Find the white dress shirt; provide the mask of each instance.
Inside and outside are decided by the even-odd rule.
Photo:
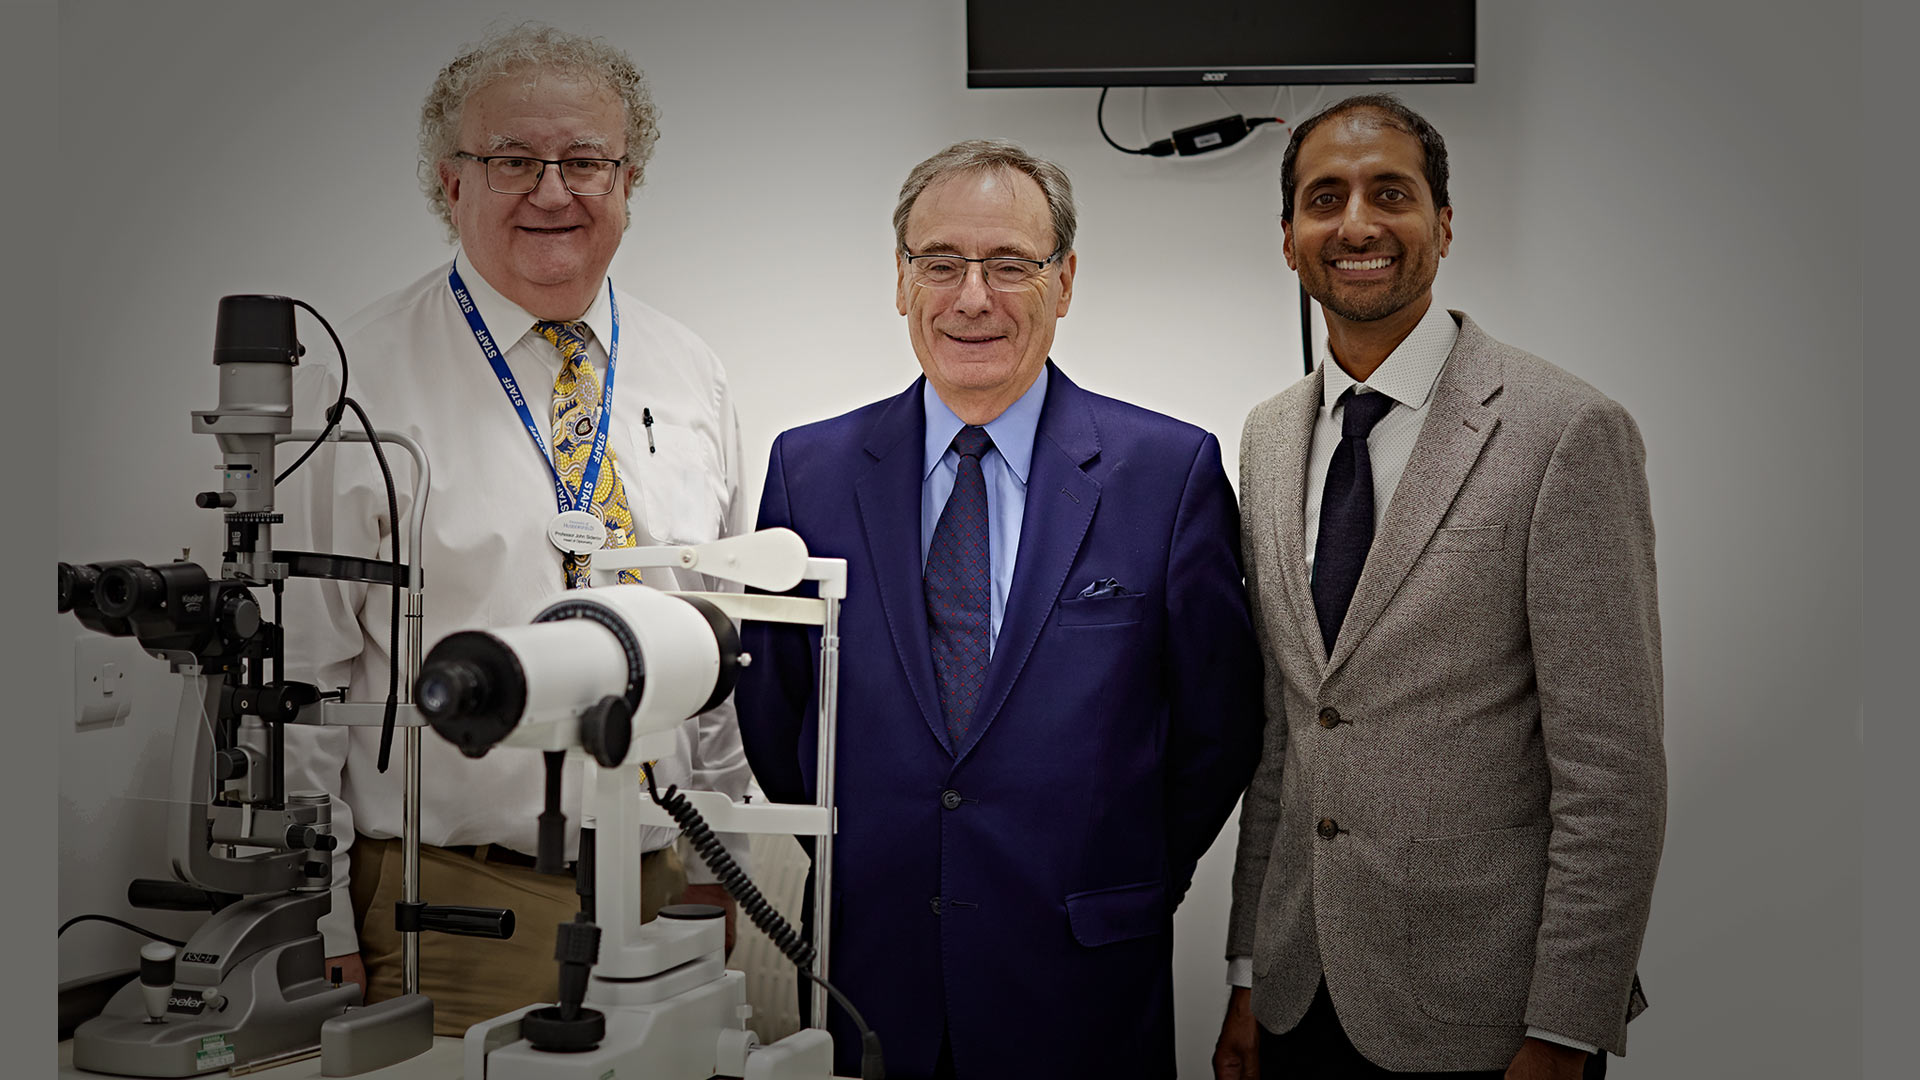
[[[351,396],[364,407],[376,428],[405,433],[425,448],[432,479],[424,526],[424,649],[456,630],[524,624],[565,588],[562,558],[545,531],[558,509],[551,475],[450,293],[446,264],[357,315],[345,332]],[[619,342],[608,463],[619,470],[642,543],[701,543],[748,529],[736,414],[724,374],[711,348],[680,323],[618,291]],[[545,791],[539,754],[505,749],[471,760],[430,730],[422,739],[422,842],[438,846],[496,844],[533,855]],[[385,701],[388,679],[389,591],[383,587],[297,580],[286,594],[288,677],[347,689],[349,701]],[[365,444],[326,445],[289,479],[277,500],[288,521],[274,532],[276,548],[387,557],[392,532],[380,470]],[[288,790],[323,790],[336,797],[333,831],[348,845],[355,833],[397,838],[402,832],[402,759],[397,738],[387,773],[377,772],[378,729],[315,729],[287,727]],[[461,255],[461,277],[543,430],[560,361],[556,348],[532,330],[536,319],[493,289]],[[655,767],[660,782],[742,796],[751,776],[730,701],[683,724],[676,753]],[[327,344],[312,345],[295,378],[296,427],[318,429],[338,391],[339,370]],[[321,922],[328,956],[356,949],[344,845],[334,856],[333,911]],[[593,331],[589,348],[604,385],[613,316],[605,287],[583,319]],[[576,858],[581,817],[580,762],[569,759],[564,784],[568,859]],[[415,470],[405,450],[388,445],[404,530]],[[698,590],[726,587],[692,572],[649,569],[647,584]],[[636,839],[642,851],[664,847],[677,830],[644,826]],[[692,881],[715,880],[696,859],[686,870]],[[722,836],[743,863],[747,837]],[[299,450],[291,445],[281,451],[283,469]],[[428,902],[458,903],[459,897],[425,897]]]
[[[1310,447],[1304,495],[1304,544],[1310,579],[1318,537],[1320,512],[1331,459],[1342,437],[1346,391],[1387,394],[1395,403],[1366,438],[1374,489],[1374,527],[1377,535],[1429,411],[1434,387],[1459,334],[1459,327],[1445,307],[1433,301],[1420,321],[1365,382],[1356,381],[1325,351],[1317,361],[1323,373],[1323,392]],[[1228,980],[1232,986],[1252,986],[1251,956],[1230,958]],[[1540,1029],[1529,1028],[1527,1035],[1594,1053],[1598,1047]]]
[[[1394,405],[1372,430],[1367,440],[1374,490],[1374,525],[1377,534],[1430,408],[1433,388],[1458,335],[1458,326],[1444,307],[1433,302],[1421,320],[1364,383],[1357,382],[1327,353],[1318,358],[1323,375],[1323,395],[1312,438],[1304,495],[1305,552],[1311,577],[1318,537],[1320,512],[1331,459],[1340,442],[1345,407],[1341,397],[1350,388],[1358,393],[1380,392],[1393,399]]]

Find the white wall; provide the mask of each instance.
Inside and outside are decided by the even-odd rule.
[[[1080,383],[1191,420],[1219,434],[1232,472],[1244,412],[1300,372],[1293,280],[1278,252],[1278,133],[1218,160],[1171,162],[1122,158],[1099,140],[1092,90],[965,90],[963,3],[545,0],[541,3],[66,3],[60,11],[60,152],[40,158],[40,196],[14,209],[58,221],[58,544],[62,559],[217,557],[218,521],[189,500],[214,482],[212,440],[190,434],[187,412],[215,403],[210,336],[219,295],[270,290],[303,298],[337,320],[437,263],[447,249],[413,182],[417,106],[438,66],[497,19],[531,15],[620,43],[649,73],[665,128],[614,271],[628,288],[703,333],[726,361],[739,396],[755,492],[773,434],[903,388],[916,370],[892,301],[889,218],[897,185],[914,162],[959,137],[1010,136],[1069,169],[1082,202],[1079,288],[1053,354]],[[1627,404],[1643,426],[1659,535],[1672,792],[1668,845],[1641,969],[1654,1007],[1636,1023],[1618,1077],[1857,1075],[1861,974],[1860,699],[1853,685],[1861,594],[1859,238],[1858,5],[1704,3],[1541,4],[1495,0],[1480,5],[1480,82],[1405,92],[1449,138],[1457,237],[1438,292],[1496,336],[1550,358]],[[155,665],[132,660],[137,708],[124,728],[60,736],[60,913],[119,912],[126,877],[163,872],[154,807],[174,693]],[[1204,1076],[1220,1003],[1230,825],[1177,919],[1181,1073]],[[70,932],[59,953],[62,979],[127,963],[131,939],[97,926]],[[1146,121],[1154,135],[1225,112],[1207,90],[1151,93]],[[747,251],[791,253],[795,269],[780,281],[742,274]],[[1115,91],[1108,124],[1124,142],[1134,137],[1138,91]],[[28,623],[64,640],[81,633],[69,619],[30,613]],[[1235,111],[1261,112],[1271,91],[1237,89]],[[44,678],[70,686],[71,648]],[[80,155],[105,153],[110,169],[71,169]]]

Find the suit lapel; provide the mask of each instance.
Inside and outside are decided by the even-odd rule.
[[[880,602],[908,683],[932,735],[943,748],[948,746],[945,721],[939,703],[931,656],[920,556],[920,517],[923,458],[921,380],[917,380],[909,390],[892,401],[869,431],[864,447],[875,463],[854,485],[861,526],[878,585]]]
[[[1017,558],[1002,623],[976,711],[958,755],[962,757],[976,745],[1005,702],[1050,614],[1093,518],[1101,488],[1081,467],[1099,455],[1098,435],[1086,394],[1053,367],[1035,439]]]
[[[1318,643],[1320,634],[1312,597],[1304,535],[1304,510],[1309,457],[1318,411],[1323,395],[1324,369],[1317,368],[1301,382],[1299,393],[1284,399],[1274,443],[1274,476],[1285,478],[1274,506],[1283,595],[1288,605],[1288,612],[1309,642]],[[1327,657],[1323,648],[1307,648],[1324,677]]]
[[[1464,316],[1461,331],[1434,390],[1434,401],[1373,544],[1328,662],[1328,672],[1340,667],[1379,618],[1431,538],[1500,419],[1498,413],[1486,404],[1503,385],[1500,365],[1481,344],[1487,339]]]

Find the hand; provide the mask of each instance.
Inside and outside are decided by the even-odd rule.
[[[1260,1076],[1258,1023],[1251,1010],[1251,993],[1249,988],[1234,987],[1231,991],[1226,1014],[1212,1059],[1214,1080],[1256,1080]]]
[[[361,989],[361,1001],[365,1001],[367,982],[367,976],[363,960],[358,952],[326,958],[323,976],[331,981],[333,967],[340,967],[342,974],[342,985],[349,983],[358,984]]]
[[[684,891],[681,902],[705,904],[723,907],[725,911],[725,953],[730,956],[736,941],[737,917],[737,905],[731,895],[727,893],[724,886],[718,883],[689,884]]]
[[[1589,1054],[1579,1049],[1529,1037],[1523,1043],[1505,1074],[1505,1080],[1578,1080],[1582,1077]]]

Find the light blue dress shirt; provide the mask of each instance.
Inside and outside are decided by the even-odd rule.
[[[986,489],[991,580],[990,609],[990,655],[1001,628],[1018,549],[1033,448],[1049,378],[1045,366],[1032,386],[999,416],[984,426],[993,444],[981,461]],[[958,456],[950,444],[965,424],[939,397],[930,382],[922,386],[925,421],[921,541],[923,574],[933,534],[957,479]]]

